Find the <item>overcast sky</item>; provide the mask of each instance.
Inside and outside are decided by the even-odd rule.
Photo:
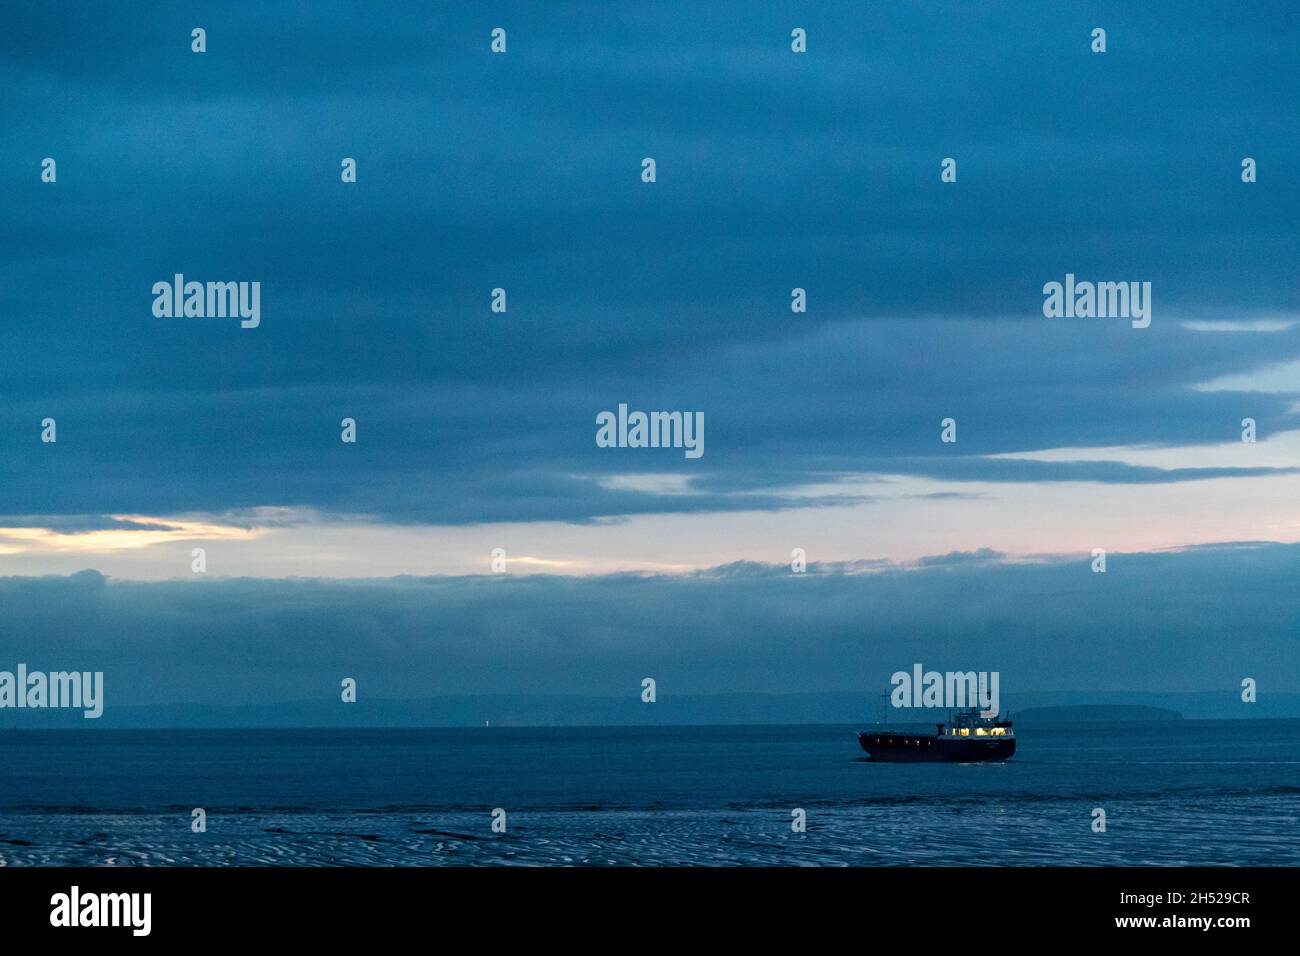
[[[990,551],[1003,566],[1050,556],[1086,573],[1091,549],[1150,553],[1232,541],[1300,542],[1300,191],[1297,187],[1300,15],[1291,3],[984,3],[383,5],[312,3],[281,9],[177,3],[160,10],[87,3],[24,5],[5,11],[0,36],[0,311],[0,576],[101,572],[100,587],[192,577],[191,549],[206,548],[209,577],[342,578],[486,573],[492,548],[505,549],[510,575],[545,573],[526,593],[542,617],[570,606],[572,627],[592,627],[603,613],[570,577],[644,571],[671,593],[671,577],[741,561],[784,568],[798,546],[832,578],[836,561],[910,569],[923,592],[927,556]],[[261,282],[261,326],[242,330],[237,319],[155,317],[151,287],[179,272],[189,280]],[[703,412],[706,452],[596,447],[596,415],[619,407]],[[1082,280],[1151,282],[1152,321],[1043,317],[1043,286],[1070,273]],[[247,613],[289,583],[225,582]],[[1255,595],[1262,612],[1294,624],[1293,588]],[[1239,574],[1293,550],[1223,550]],[[441,605],[454,591],[433,584],[401,594]],[[507,29],[508,53],[489,53],[489,31]],[[807,29],[808,53],[790,52],[792,28]],[[207,29],[207,53],[190,52],[190,30]],[[340,182],[342,158],[357,159],[357,183]],[[791,313],[792,288],[807,289],[808,312]],[[357,443],[339,441],[342,418],[357,420]],[[957,443],[940,442],[940,420],[957,420]],[[944,157],[957,159],[957,183],[939,181]],[[1258,183],[1241,182],[1242,158],[1257,160]],[[57,183],[41,182],[42,158],[57,159]],[[488,309],[495,287],[507,290],[508,313]],[[1096,26],[1107,29],[1107,53],[1089,51]],[[40,441],[44,418],[57,419],[57,443]],[[642,158],[656,159],[657,182],[641,182]],[[1245,417],[1257,421],[1258,443],[1240,441]],[[300,582],[303,602],[336,592]],[[160,585],[144,608],[183,592]]]

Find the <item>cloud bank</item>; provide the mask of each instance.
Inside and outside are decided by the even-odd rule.
[[[1295,586],[1300,546],[1244,544],[1159,554],[1111,554],[1106,574],[1093,574],[1086,559],[1009,562],[992,552],[946,555],[905,568],[877,562],[831,566],[812,564],[804,575],[771,565],[737,564],[688,575],[402,577],[370,580],[246,579],[146,582],[113,580],[91,570],[67,577],[0,578],[1,642],[7,662],[45,670],[103,670],[109,707],[179,703],[262,704],[301,699],[337,701],[341,678],[353,676],[367,699],[470,694],[638,695],[642,677],[655,677],[661,698],[687,694],[840,692],[862,694],[865,707],[889,686],[889,675],[918,661],[937,669],[999,670],[1004,692],[1238,692],[1243,677],[1255,677],[1263,694],[1300,692],[1300,593]]]

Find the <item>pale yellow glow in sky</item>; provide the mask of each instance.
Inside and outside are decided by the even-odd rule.
[[[251,540],[262,535],[262,530],[224,525],[214,520],[192,520],[154,517],[139,515],[109,515],[115,520],[139,524],[144,527],[102,529],[71,533],[36,527],[0,527],[0,554],[39,553],[43,551],[83,554],[111,554],[119,551],[149,548],[157,545],[194,539],[215,540]]]
[[[861,482],[834,485],[836,493],[874,495],[873,502],[769,512],[654,515],[580,526],[552,522],[463,526],[402,526],[326,519],[304,511],[300,522],[244,530],[213,520],[168,521],[171,531],[115,531],[61,536],[39,528],[0,530],[0,575],[65,574],[92,567],[110,576],[141,579],[191,578],[191,547],[204,546],[210,576],[331,577],[490,573],[492,549],[504,548],[509,573],[595,574],[622,571],[677,573],[743,560],[786,565],[794,547],[804,548],[809,562],[884,559],[904,564],[931,555],[990,548],[1018,557],[1077,553],[1085,561],[1094,547],[1113,552],[1147,551],[1239,540],[1300,541],[1300,475],[1273,475],[1160,484],[942,482],[901,476],[864,476]],[[922,498],[935,492],[965,497]],[[1125,458],[1147,452],[1123,449]]]

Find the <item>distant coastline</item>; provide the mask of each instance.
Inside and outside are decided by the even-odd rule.
[[[459,728],[552,727],[787,725],[929,725],[947,712],[921,708],[886,709],[865,694],[837,693],[660,696],[655,704],[642,703],[637,696],[525,695],[467,695],[392,700],[362,695],[356,703],[345,704],[333,699],[243,705],[173,704],[146,706],[115,705],[110,692],[101,719],[84,721],[76,711],[0,710],[0,730],[63,728],[84,730],[107,729],[376,728],[394,727]],[[1200,719],[1300,718],[1300,695],[1273,695],[1255,704],[1242,704],[1236,695],[1221,692],[1159,695],[1115,693],[1088,694],[1058,693],[1006,695],[1003,706],[1021,728],[1083,722]]]

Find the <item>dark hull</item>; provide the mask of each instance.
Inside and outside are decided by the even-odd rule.
[[[858,735],[860,744],[871,760],[881,762],[965,762],[1006,760],[1015,753],[1015,737],[996,738],[976,737],[956,739],[931,735],[882,732],[863,732]]]

